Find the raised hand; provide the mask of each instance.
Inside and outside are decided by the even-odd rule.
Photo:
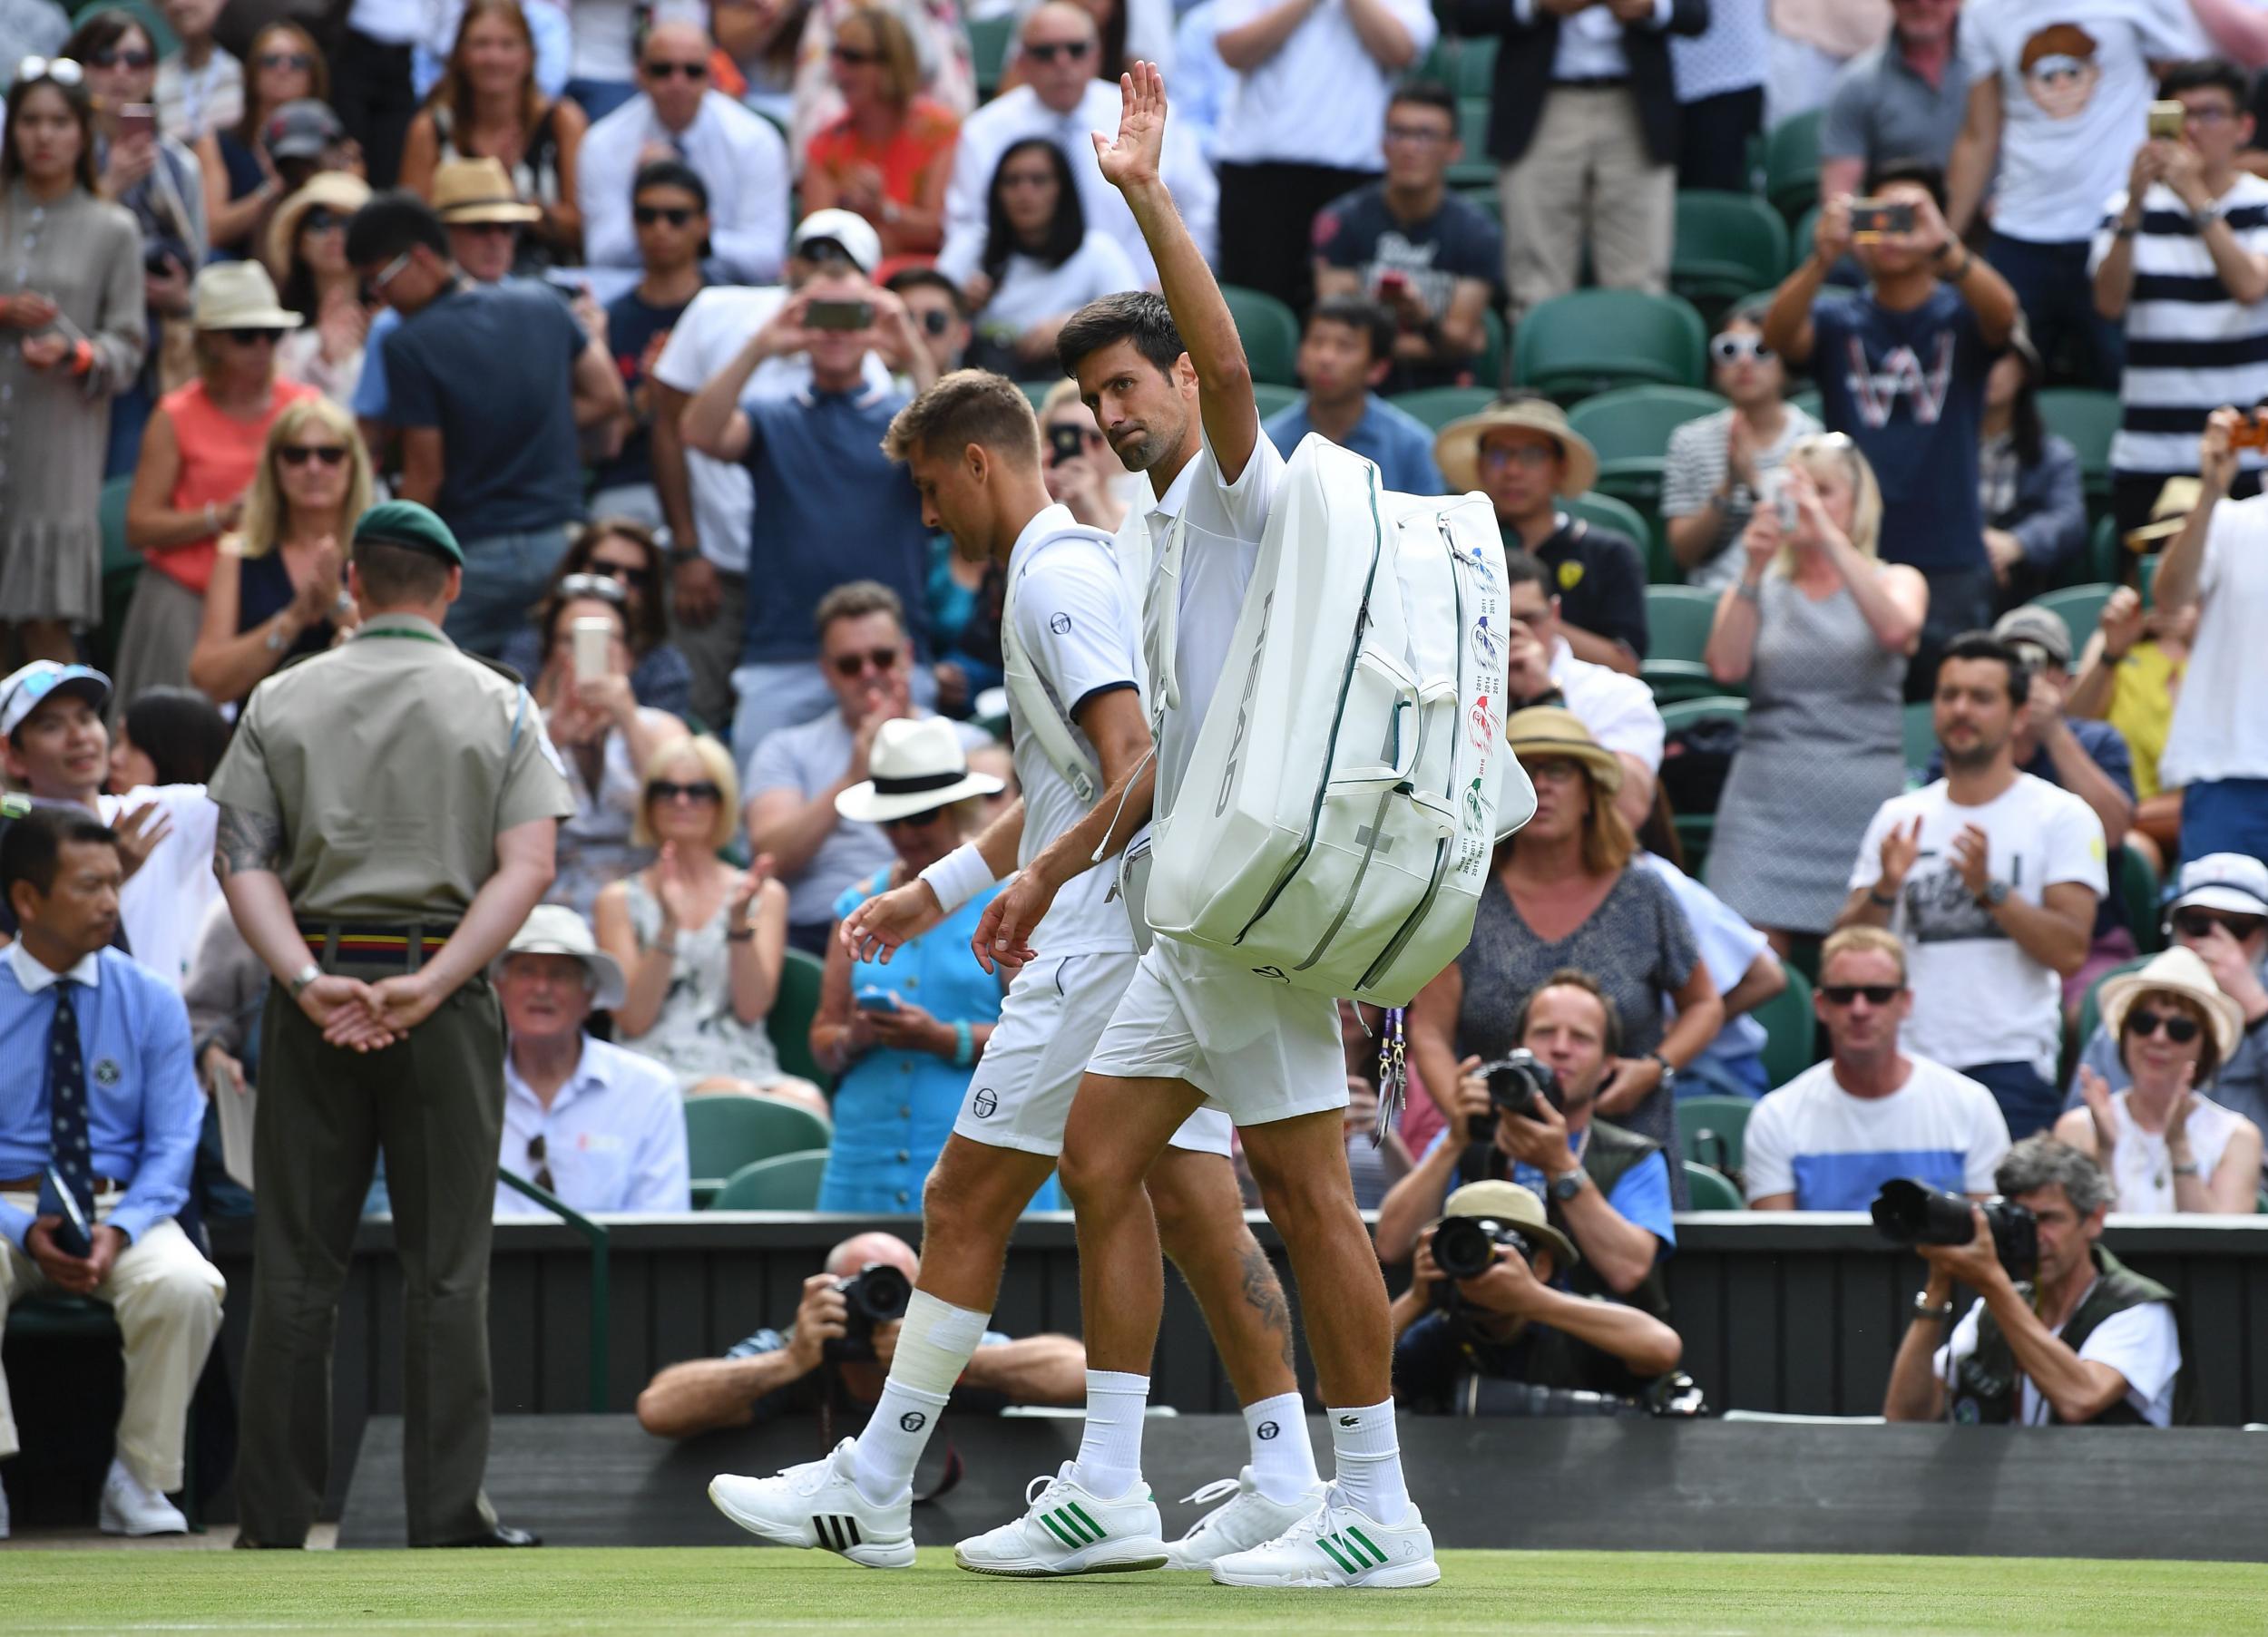
[[[1885,896],[1895,896],[1918,860],[1922,820],[1918,816],[1907,826],[1892,825],[1882,838],[1880,852],[1882,873],[1878,885]]]
[[[123,868],[122,880],[131,880],[148,860],[152,853],[171,833],[171,817],[153,802],[144,802],[113,823],[118,836],[118,848]]]
[[[2121,586],[2113,592],[2105,606],[2097,624],[2104,638],[2107,658],[2122,658],[2143,636],[2146,618],[2139,593],[2135,588]]]
[[[1104,179],[1124,192],[1154,184],[1159,178],[1167,104],[1162,75],[1154,63],[1137,61],[1120,77],[1122,104],[1120,123],[1116,137],[1107,142],[1100,132],[1090,133]]]
[[[2088,1111],[2097,1136],[2097,1158],[2106,1167],[2117,1141],[2119,1122],[2107,1083],[2100,1074],[2088,1066],[2081,1065],[2077,1073],[2083,1104]]]

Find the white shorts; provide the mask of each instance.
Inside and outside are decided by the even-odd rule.
[[[1346,1062],[1334,999],[1263,978],[1223,958],[1161,936],[1144,956],[1115,1014],[1103,1032],[1091,1064],[1095,1072],[1121,1078],[1181,1078],[1207,1095],[1208,1107],[1224,1111],[1238,1126],[1257,1125],[1347,1105]]]
[[[1105,1027],[1110,1020],[1135,972],[1139,957],[1131,950],[1098,952],[1035,960],[1018,973],[1003,1001],[998,1023],[975,1069],[954,1127],[955,1134],[980,1144],[1055,1157],[1060,1155],[1071,1102]],[[1225,1156],[1230,1153],[1231,1125],[1227,1115],[1206,1107],[1196,1112],[1172,1137],[1171,1146]]]

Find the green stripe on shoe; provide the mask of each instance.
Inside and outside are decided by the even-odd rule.
[[[1082,1539],[1076,1537],[1061,1524],[1058,1522],[1056,1515],[1043,1513],[1039,1515],[1039,1519],[1066,1549],[1076,1551],[1081,1549],[1086,1543]]]
[[[1377,1566],[1383,1566],[1387,1561],[1386,1555],[1366,1536],[1358,1529],[1349,1527],[1344,1533],[1351,1540],[1367,1552]]]
[[[1351,1560],[1349,1554],[1328,1535],[1318,1535],[1316,1544],[1344,1573],[1353,1576],[1363,1573],[1366,1565],[1361,1565],[1357,1560]]]
[[[1077,1502],[1068,1503],[1064,1510],[1076,1518],[1090,1535],[1093,1541],[1099,1543],[1104,1539],[1107,1532],[1093,1520]]]

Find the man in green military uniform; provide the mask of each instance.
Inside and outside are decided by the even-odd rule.
[[[239,929],[271,972],[254,1145],[260,1186],[237,1482],[242,1544],[300,1546],[324,1494],[331,1446],[329,1367],[337,1310],[363,1201],[383,1147],[405,1288],[405,1477],[410,1545],[534,1545],[526,1533],[500,1526],[481,1489],[491,1428],[486,1283],[504,1092],[500,1009],[484,973],[552,882],[557,820],[572,811],[567,781],[529,694],[510,671],[460,652],[440,628],[462,586],[464,556],[450,531],[425,506],[394,501],[366,512],[352,537],[349,585],[365,619],[349,642],[288,667],[253,692],[210,792],[221,807],[214,864]]]

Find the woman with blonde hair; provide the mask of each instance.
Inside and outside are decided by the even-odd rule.
[[[764,1022],[777,996],[787,945],[787,894],[762,856],[747,871],[737,870],[719,855],[734,833],[738,808],[737,779],[728,751],[707,735],[668,743],[649,760],[631,838],[634,844],[657,851],[650,865],[601,890],[595,903],[595,937],[627,973],[627,996],[614,1012],[617,1039],[676,1072],[687,1096],[719,1094],[779,1096],[826,1114],[826,1102],[815,1086],[783,1073]]]
[[[1851,439],[1838,433],[1805,439],[1792,449],[1771,493],[1759,500],[1743,536],[1742,576],[1720,596],[1705,656],[1713,676],[1723,684],[1747,684],[1750,710],[1723,793],[1706,865],[1706,885],[1787,955],[1796,938],[1822,935],[1832,928],[1847,895],[1853,849],[1881,804],[1904,788],[1901,697],[1908,661],[1920,641],[1929,601],[1929,584],[1916,569],[1882,563],[1876,553],[1882,503],[1871,466]]]
[[[372,503],[372,465],[351,414],[328,399],[314,395],[290,404],[270,425],[256,473],[245,496],[241,525],[220,538],[206,590],[201,624],[188,665],[190,682],[219,705],[241,701],[258,683],[290,659],[322,650],[359,621],[344,583],[346,549],[354,523]]]
[[[885,256],[934,253],[942,242],[943,214],[960,125],[949,110],[922,93],[922,77],[914,40],[904,22],[885,5],[865,4],[849,13],[838,23],[828,56],[833,82],[844,99],[845,111],[813,136],[807,148],[802,186],[805,211],[840,206],[863,216],[876,227]]]

